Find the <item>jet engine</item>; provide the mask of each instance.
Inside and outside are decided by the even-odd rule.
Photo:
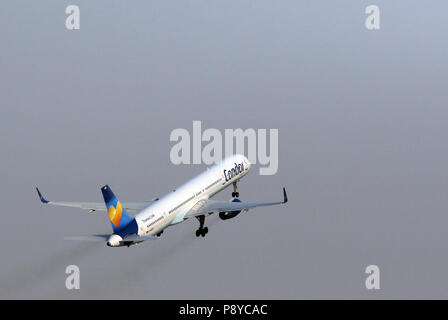
[[[242,210],[236,210],[238,211],[220,212],[219,215],[220,219],[225,220],[233,218],[237,216],[241,211]],[[240,202],[242,201],[237,198],[233,198],[229,201],[232,202]]]
[[[107,242],[107,246],[112,247],[116,247],[121,246],[121,244],[120,242],[124,239],[118,235],[114,234],[110,236]]]

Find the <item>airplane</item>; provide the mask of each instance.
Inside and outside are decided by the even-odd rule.
[[[66,240],[96,240],[105,241],[108,247],[118,247],[135,245],[147,240],[159,239],[161,235],[166,228],[180,223],[190,218],[194,217],[198,220],[200,225],[196,232],[196,237],[205,236],[208,232],[208,228],[204,227],[205,217],[215,213],[219,213],[219,219],[226,220],[234,218],[243,211],[245,212],[255,207],[279,205],[289,202],[285,188],[283,188],[283,201],[275,202],[242,202],[239,198],[239,193],[237,189],[237,183],[250,171],[251,163],[244,155],[232,155],[219,162],[163,197],[154,199],[150,201],[121,203],[108,185],[103,186],[101,190],[105,203],[67,202],[55,202],[46,200],[36,186],[36,188],[40,201],[44,204],[79,208],[87,210],[91,213],[97,211],[107,211],[113,230],[113,234],[101,234],[77,237],[67,237]],[[228,201],[218,201],[210,199],[215,195],[233,184],[232,198]],[[136,214],[132,218],[129,213]]]

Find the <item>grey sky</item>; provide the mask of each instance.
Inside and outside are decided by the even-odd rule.
[[[0,195],[2,204],[0,298],[236,298],[447,298],[448,201],[447,144],[448,129],[446,1],[377,0],[305,1],[47,1],[5,1],[0,3],[0,91],[2,114],[0,118]],[[259,176],[254,169],[239,185],[242,200],[281,199],[281,187],[286,186],[291,203],[284,207],[261,208],[227,221],[218,221],[216,216],[206,220],[210,230],[205,239],[195,237],[197,222],[193,220],[167,230],[161,240],[129,248],[112,249],[100,244],[65,242],[63,236],[111,232],[105,214],[89,215],[77,209],[42,207],[33,189],[37,184],[48,199],[72,201],[101,201],[100,186],[109,184],[122,202],[159,197],[203,170],[206,166],[174,166],[169,162],[170,132],[177,127],[191,129],[193,120],[202,120],[203,128],[279,128],[279,172],[273,176]],[[381,290],[374,292],[365,290],[365,266],[376,263],[381,268]],[[65,290],[65,268],[70,263],[81,267],[81,290],[74,292]],[[381,31],[366,31],[364,9],[371,3],[381,8]],[[65,30],[65,7],[71,3],[81,6],[81,30]],[[229,199],[231,191],[226,189],[218,198]]]

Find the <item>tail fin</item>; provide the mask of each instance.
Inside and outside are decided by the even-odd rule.
[[[101,189],[103,196],[107,209],[109,218],[111,222],[113,230],[115,233],[121,230],[129,224],[133,219],[127,213],[118,199],[114,194],[108,185],[104,185]]]

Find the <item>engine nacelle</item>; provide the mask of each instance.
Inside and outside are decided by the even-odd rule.
[[[236,211],[224,212],[220,212],[219,215],[220,219],[225,220],[233,218],[237,216],[241,211],[242,210],[238,210]],[[242,201],[237,198],[234,198],[229,201],[231,202],[240,202]]]
[[[118,235],[114,234],[110,236],[107,242],[107,246],[113,247],[117,247],[123,245],[120,242],[124,239]]]

